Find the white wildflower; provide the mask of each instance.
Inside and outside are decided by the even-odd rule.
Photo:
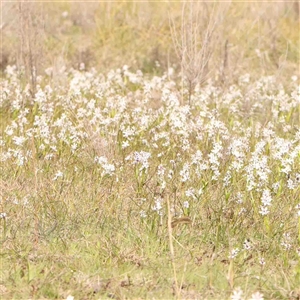
[[[0,215],[0,219],[6,219],[7,218],[7,214],[5,212],[1,212]]]
[[[243,299],[242,294],[243,296],[243,292],[241,288],[240,287],[236,287],[238,288],[234,289],[232,294],[230,298],[232,300],[241,300]]]
[[[264,258],[262,256],[259,260],[259,264],[262,266],[264,266],[266,263]]]
[[[26,140],[26,138],[22,136],[15,136],[11,139],[14,141],[15,145],[20,146],[24,145],[23,144]]]
[[[259,213],[263,216],[268,215],[270,211],[269,210],[267,206],[260,206],[260,208]]]
[[[55,178],[54,176],[53,181],[57,180],[58,178],[62,178],[64,174],[62,173],[64,172],[59,171],[55,174]]]
[[[240,250],[238,249],[240,248],[235,248],[231,250],[229,255],[228,258],[230,259],[234,259],[238,254]]]
[[[157,197],[156,199],[155,197],[155,203],[152,209],[160,214],[161,213],[162,205],[162,199],[161,197]]]
[[[128,140],[122,142],[122,147],[121,145],[122,149],[126,149],[126,148],[130,146],[128,145],[130,145]]]
[[[188,181],[188,180],[190,176],[190,167],[188,163],[185,163],[181,171],[180,170],[181,181],[184,182]]]
[[[252,247],[251,241],[248,239],[246,239],[243,244],[243,248],[246,250],[250,250]]]
[[[189,202],[188,201],[184,201],[183,204],[184,209],[185,208],[189,208]]]
[[[272,197],[271,196],[270,191],[269,189],[265,189],[263,192],[263,194],[261,200],[262,204],[265,206],[270,206],[272,201]]]
[[[95,159],[94,159],[97,164],[102,165],[100,166],[104,169],[103,170],[101,174],[103,176],[107,175],[112,176],[114,174],[115,170],[115,166],[112,164],[108,163],[108,159],[106,157],[102,156],[100,157],[96,156]]]
[[[297,216],[300,217],[300,203],[296,205],[295,208],[297,211]]]
[[[146,212],[143,210],[141,211],[140,212],[140,217],[142,218],[146,218],[147,216]]]
[[[133,163],[136,164],[141,164],[141,166],[140,170],[147,170],[149,168],[149,164],[148,160],[151,156],[151,153],[143,151],[137,152],[137,151],[133,153]]]
[[[261,292],[257,292],[252,294],[250,299],[248,300],[264,300],[264,298],[263,294],[259,293]]]
[[[189,189],[185,191],[185,195],[188,197],[196,197],[194,196],[195,190],[193,188],[189,188]]]

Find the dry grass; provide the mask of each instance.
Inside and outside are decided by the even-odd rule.
[[[286,73],[298,72],[297,63],[299,63],[299,37],[298,33],[299,19],[297,3],[287,2],[278,3],[266,2],[262,4],[256,3],[233,3],[221,4],[202,3],[194,4],[169,3],[137,2],[120,2],[92,3],[86,4],[69,2],[52,4],[46,3],[33,4],[22,2],[23,8],[31,6],[31,18],[38,20],[42,18],[42,22],[35,22],[33,29],[40,25],[44,35],[39,37],[34,34],[37,40],[31,50],[39,53],[39,46],[43,45],[44,55],[37,56],[44,66],[54,66],[58,68],[73,66],[77,69],[82,61],[87,68],[94,67],[104,71],[127,64],[136,69],[151,73],[160,72],[156,65],[158,61],[163,69],[175,65],[180,69],[183,62],[189,76],[205,78],[207,71],[212,76],[219,74],[221,80],[232,82],[239,74],[248,72],[263,75],[276,73],[284,78]],[[18,29],[22,24],[17,16],[18,3],[2,3],[3,18],[2,31],[3,41],[2,50],[3,56],[2,71],[6,64],[16,63],[18,56],[16,50],[23,39],[18,39]],[[189,47],[183,58],[180,47],[186,48],[189,43],[186,37],[193,38],[196,48]],[[172,38],[172,28],[177,30],[177,35],[184,39],[177,39],[174,49]],[[219,38],[213,42],[207,40],[216,28]],[[212,13],[209,21],[202,17],[206,10]],[[192,5],[194,6],[192,16],[187,14]],[[195,17],[199,17],[191,28],[188,28]],[[28,42],[32,39],[31,34],[26,33]],[[28,49],[24,49],[23,55],[28,56]],[[176,48],[181,56],[179,60],[176,54]],[[193,50],[197,51],[191,56]],[[172,19],[171,29],[169,24]],[[183,5],[186,13],[183,13]],[[210,62],[208,67],[208,57]]]

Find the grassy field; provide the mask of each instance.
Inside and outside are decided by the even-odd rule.
[[[299,3],[204,3],[197,4],[138,2],[98,3],[1,3],[2,33],[0,121],[1,130],[0,143],[0,226],[1,244],[0,299],[262,299],[300,299],[300,120],[299,49]]]
[[[18,2],[8,2],[1,4],[1,12],[2,16],[1,33],[2,40],[0,69],[4,70],[7,64],[27,64],[29,54],[28,43],[31,42],[31,54],[35,61],[35,66],[43,75],[45,69],[51,66],[55,68],[57,77],[61,68],[78,67],[82,61],[88,68],[95,67],[103,72],[129,65],[136,70],[140,69],[144,72],[161,75],[156,62],[165,70],[169,67],[180,66],[180,60],[176,54],[170,26],[173,22],[179,34],[182,30],[182,25],[193,25],[188,28],[191,34],[198,24],[200,31],[196,41],[201,45],[201,34],[205,33],[210,17],[212,22],[217,20],[214,33],[211,42],[213,46],[212,57],[208,66],[213,77],[225,67],[226,81],[231,81],[248,72],[259,75],[282,75],[286,72],[299,72],[299,3],[290,1],[275,2],[269,1],[260,2],[234,1],[225,3],[221,1],[213,3],[208,2],[188,3],[184,6],[180,1],[164,2],[138,1],[107,1],[99,3],[52,2],[27,3],[23,1],[21,6]]]

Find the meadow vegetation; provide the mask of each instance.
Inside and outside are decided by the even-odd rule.
[[[2,299],[127,299],[300,299],[300,112],[298,3],[240,3],[232,1],[223,5],[168,3],[139,2],[75,3],[8,3],[1,6],[3,18],[2,35],[0,121],[0,164],[0,236],[1,244],[0,295]],[[15,12],[15,19],[7,12]]]

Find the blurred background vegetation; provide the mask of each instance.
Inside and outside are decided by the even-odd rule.
[[[57,2],[53,3],[45,2],[32,3],[24,1],[1,3],[1,13],[2,17],[1,32],[2,37],[0,67],[2,72],[8,64],[25,65],[30,63],[29,69],[36,68],[38,74],[43,74],[46,68],[53,67],[55,77],[68,67],[79,68],[83,62],[86,69],[93,67],[102,72],[127,65],[134,70],[139,69],[147,73],[159,75],[169,67],[180,69],[180,59],[174,45],[174,33],[172,37],[172,27],[180,34],[182,23],[186,17],[183,12],[183,2],[120,1],[92,2]],[[229,83],[240,75],[247,73],[260,76],[274,74],[282,79],[299,74],[300,29],[299,24],[299,2],[260,2],[234,1],[225,3],[219,2],[198,2],[202,4],[202,16],[217,9],[222,15],[222,20],[218,22],[216,31],[218,36],[213,45],[213,51],[207,67],[214,78],[221,74]],[[192,3],[185,3],[187,8]]]

